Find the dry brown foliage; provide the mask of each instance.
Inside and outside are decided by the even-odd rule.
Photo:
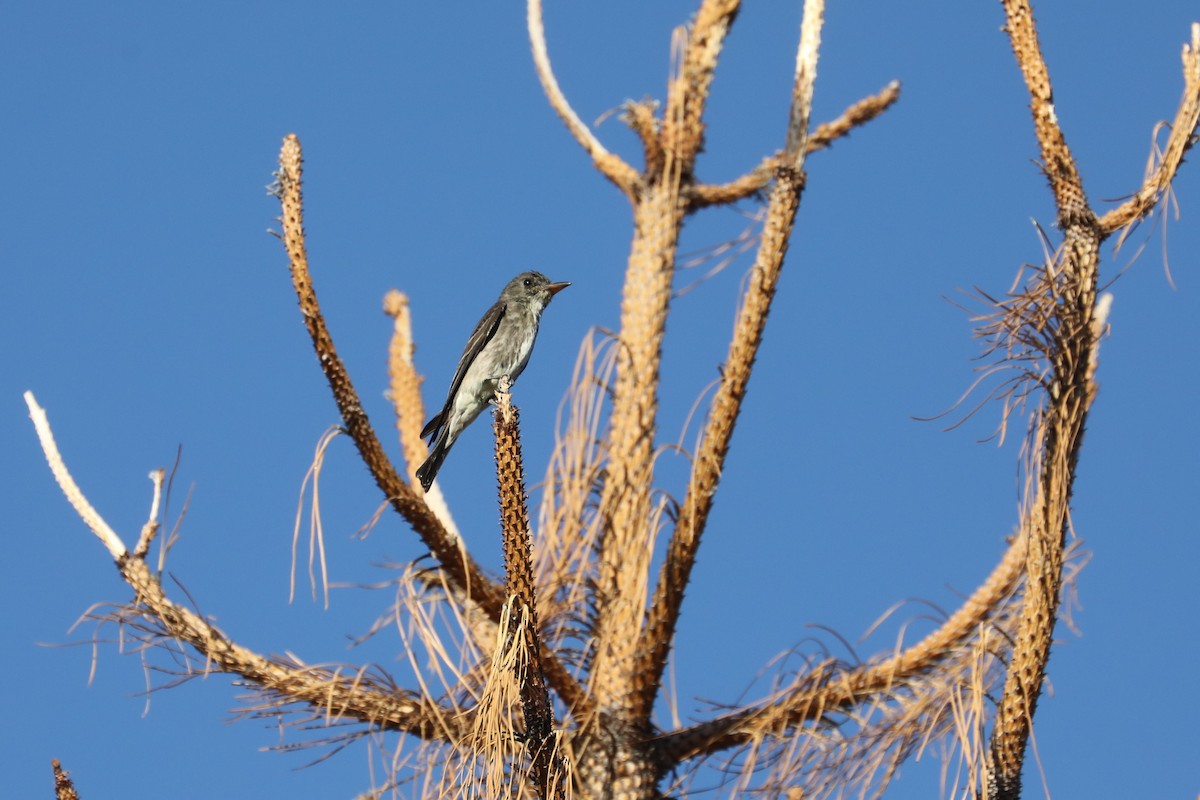
[[[822,0],[806,0],[792,95],[779,149],[733,182],[708,186],[695,178],[710,84],[741,4],[736,0],[705,0],[680,37],[664,103],[627,103],[623,119],[642,141],[645,163],[640,169],[609,152],[571,107],[551,68],[539,0],[528,0],[528,24],[536,70],[549,102],[601,174],[630,200],[635,221],[618,331],[585,339],[559,422],[535,536],[530,523],[516,409],[502,392],[494,432],[507,577],[499,582],[480,569],[458,534],[439,492],[416,489],[411,472],[426,454],[419,432],[423,415],[407,300],[397,292],[386,301],[396,326],[389,359],[391,394],[407,470],[396,469],[368,419],[324,322],[308,267],[302,215],[300,142],[294,135],[284,139],[278,176],[285,247],[303,318],[351,439],[385,499],[429,548],[433,564],[407,565],[394,580],[396,600],[370,631],[397,630],[418,682],[403,688],[378,666],[315,665],[252,652],[169,595],[145,557],[158,528],[160,472],[150,518],[132,552],[97,513],[69,476],[39,405],[26,397],[54,475],[81,517],[106,546],[135,597],[121,608],[95,610],[94,619],[118,625],[126,642],[171,653],[179,681],[214,671],[237,675],[258,691],[243,713],[284,717],[293,725],[324,725],[334,746],[386,731],[417,739],[420,745],[395,761],[384,791],[415,775],[408,789],[422,797],[650,798],[686,795],[703,764],[728,771],[727,791],[791,798],[880,793],[906,757],[934,745],[946,751],[947,782],[967,797],[1016,798],[1063,588],[1076,564],[1066,545],[1075,468],[1095,387],[1095,370],[1109,302],[1097,292],[1100,244],[1145,219],[1162,200],[1195,137],[1200,110],[1200,24],[1183,50],[1185,93],[1159,157],[1128,201],[1102,215],[1094,211],[1052,105],[1051,85],[1028,2],[1004,0],[1008,36],[1027,87],[1043,168],[1055,201],[1061,239],[1002,297],[981,296],[988,309],[978,317],[990,371],[1009,374],[998,393],[1005,415],[1026,412],[1025,487],[1018,529],[990,576],[920,642],[852,664],[816,651],[780,669],[769,695],[672,730],[655,728],[651,710],[667,691],[664,673],[687,588],[768,318],[806,180],[805,157],[885,112],[899,97],[898,83],[850,105],[838,119],[814,126],[810,118],[824,6]],[[708,405],[684,495],[676,504],[654,488],[660,368],[681,227],[691,213],[765,191],[767,208],[720,378]],[[663,535],[667,552],[656,577],[651,559]]]

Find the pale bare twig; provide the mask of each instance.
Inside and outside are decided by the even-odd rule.
[[[824,0],[806,0],[797,54],[789,121],[785,148],[786,166],[797,171],[803,170],[808,140],[814,88],[824,14]]]
[[[428,447],[419,434],[424,424],[425,413],[420,391],[423,380],[415,368],[411,310],[408,298],[404,293],[394,289],[386,293],[383,303],[383,312],[393,320],[393,332],[388,348],[389,395],[396,417],[396,426],[407,466],[407,474],[410,484],[416,484],[415,471],[428,455]]]
[[[152,543],[160,528],[159,517],[159,510],[162,497],[162,491],[165,478],[165,470],[160,468],[151,471],[148,475],[154,486],[151,507],[147,522],[143,527],[133,553],[135,558],[145,558]]]
[[[600,142],[574,111],[560,88],[550,63],[546,43],[541,0],[527,0],[527,24],[536,71],[551,106],[566,126],[568,130],[589,156],[599,171],[608,178],[628,196],[632,198],[638,179],[637,171],[618,156],[609,152]]]
[[[83,521],[104,546],[116,561],[126,557],[127,551],[123,542],[89,502],[74,480],[67,468],[59,452],[45,411],[37,402],[32,392],[26,391],[23,395],[45,456],[56,481],[69,502]]]

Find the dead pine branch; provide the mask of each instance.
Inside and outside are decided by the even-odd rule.
[[[1126,203],[1100,217],[1099,226],[1106,236],[1130,227],[1153,212],[1165,196],[1186,154],[1198,141],[1197,130],[1200,123],[1200,23],[1192,23],[1190,41],[1183,45],[1182,54],[1184,87],[1182,98],[1173,120],[1169,126],[1169,137],[1153,169],[1149,171],[1143,184]]]
[[[1096,357],[1111,299],[1100,302],[1097,297],[1100,245],[1113,231],[1150,213],[1169,186],[1187,148],[1194,142],[1200,98],[1200,69],[1195,52],[1200,45],[1200,26],[1193,25],[1191,44],[1184,47],[1184,95],[1163,161],[1134,198],[1108,217],[1099,219],[1088,201],[1076,163],[1059,124],[1053,101],[1053,91],[1028,0],[1003,0],[1007,32],[1030,97],[1030,108],[1043,169],[1053,195],[1063,242],[1016,299],[998,305],[998,320],[984,334],[1010,342],[1008,360],[1030,352],[1045,365],[1041,406],[1035,410],[1031,431],[1022,528],[1029,541],[1023,602],[1003,690],[998,706],[989,748],[986,793],[992,800],[1012,800],[1021,796],[1023,763],[1042,686],[1063,585],[1066,541],[1077,463],[1088,416],[1096,393]]]
[[[289,259],[289,266],[305,325],[342,417],[344,426],[376,483],[394,509],[407,521],[429,549],[454,590],[478,605],[494,620],[499,620],[504,602],[502,590],[484,574],[457,537],[448,530],[439,516],[400,475],[386,454],[362,406],[349,374],[337,353],[320,309],[308,266],[303,220],[302,183],[302,154],[299,140],[294,134],[285,137],[281,151],[276,190],[282,206],[283,240]],[[570,708],[584,701],[575,680],[551,653],[545,653],[547,676]]]
[[[856,102],[847,108],[835,119],[818,125],[809,132],[804,154],[816,152],[831,147],[834,141],[847,136],[855,129],[867,123],[886,112],[900,97],[900,82],[892,81],[879,92]],[[782,163],[784,150],[765,158],[755,167],[740,177],[723,184],[696,183],[689,188],[689,210],[694,211],[713,205],[722,205],[734,203],[764,191],[774,179]]]
[[[502,378],[498,387],[494,428],[498,487],[506,580],[509,641],[498,646],[511,648],[519,654],[513,661],[519,688],[524,721],[524,742],[532,762],[531,774],[542,800],[565,797],[565,765],[557,745],[553,711],[541,664],[532,551],[532,537],[526,503],[525,479],[521,454],[518,410],[511,402],[508,379]]]
[[[502,601],[498,588],[486,578],[427,505],[401,477],[386,454],[359,400],[359,396],[343,363],[338,355],[320,309],[308,265],[303,218],[302,185],[302,157],[299,139],[294,134],[284,138],[280,156],[277,191],[282,207],[283,239],[289,259],[289,267],[304,322],[342,418],[343,424],[380,489],[398,513],[410,523],[455,585],[480,601],[481,605],[497,614]]]
[[[734,333],[698,453],[693,460],[692,473],[640,640],[634,674],[638,676],[643,690],[630,711],[640,720],[647,720],[662,677],[686,587],[721,474],[782,269],[805,181],[804,167],[824,4],[810,1],[806,3],[784,155],[776,171],[758,252],[738,314]]]
[[[317,667],[303,664],[294,659],[262,655],[242,645],[190,609],[169,599],[157,572],[150,569],[143,554],[130,553],[119,536],[96,511],[72,477],[58,449],[45,412],[30,391],[24,395],[45,456],[60,487],[85,524],[108,550],[124,580],[134,590],[134,600],[103,618],[122,626],[127,636],[146,645],[168,647],[179,644],[191,647],[195,657],[185,654],[185,678],[218,672],[239,676],[259,688],[277,714],[296,704],[321,710],[328,719],[354,720],[369,726],[413,734],[422,738],[445,736],[463,723],[450,709],[417,694],[397,689],[384,674],[375,679],[365,668]]]
[[[665,102],[626,104],[625,119],[642,141],[646,163],[632,192],[627,182],[617,181],[633,204],[634,235],[626,270],[620,327],[616,342],[602,477],[596,484],[574,483],[580,493],[596,491],[594,581],[583,627],[589,632],[588,690],[595,702],[596,715],[581,721],[576,751],[584,750],[577,763],[578,784],[588,795],[611,792],[634,797],[644,796],[672,764],[650,763],[645,749],[631,743],[650,734],[650,711],[661,688],[662,673],[694,551],[711,500],[782,260],[803,181],[803,155],[877,116],[897,99],[898,85],[852,107],[842,120],[820,131],[816,140],[810,130],[811,96],[823,3],[808,2],[798,52],[796,89],[783,155],[730,187],[697,190],[694,168],[704,140],[704,113],[722,46],[741,7],[739,2],[703,1],[688,28],[679,34],[679,59],[668,82]],[[648,620],[647,587],[661,507],[652,502],[654,447],[663,334],[670,303],[679,235],[686,216],[705,205],[737,199],[761,189],[774,180],[771,208],[776,209],[750,288],[724,391],[704,457],[676,530]],[[528,2],[531,42],[548,100],[589,155],[598,153],[594,141],[578,124],[543,54],[545,49],[540,2]],[[585,508],[583,497],[559,498],[563,506]]]
[[[1010,603],[1023,577],[1028,539],[1018,535],[990,575],[942,625],[914,645],[892,655],[859,665],[844,665],[830,659],[814,665],[776,695],[719,717],[663,735],[657,742],[661,757],[671,761],[700,757],[747,745],[753,748],[770,749],[773,731],[785,732],[839,714],[849,714],[859,705],[877,700],[887,702],[898,696],[913,677],[924,675],[942,676],[940,688],[953,685],[974,656],[973,642],[981,628],[996,628],[1001,634],[1010,627],[1014,610]],[[923,687],[927,702],[937,702],[936,680]],[[914,730],[923,735],[924,726]]]

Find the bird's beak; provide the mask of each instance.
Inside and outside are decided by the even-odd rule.
[[[557,282],[553,283],[547,284],[545,288],[550,293],[551,297],[572,284],[569,282]]]

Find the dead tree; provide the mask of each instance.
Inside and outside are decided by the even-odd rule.
[[[421,641],[405,644],[441,653],[448,670],[406,689],[375,665],[314,666],[252,651],[168,594],[146,555],[159,530],[160,471],[149,520],[132,549],[92,508],[58,456],[45,414],[30,394],[26,399],[55,477],[84,521],[104,543],[135,597],[109,617],[149,645],[187,644],[188,672],[226,672],[256,686],[261,700],[247,711],[305,721],[359,722],[343,739],[383,731],[422,740],[421,761],[437,778],[424,783],[425,796],[649,798],[686,795],[692,775],[715,756],[739,765],[730,792],[753,788],[771,797],[812,797],[880,790],[920,742],[939,737],[957,745],[964,796],[1020,797],[1022,770],[1069,561],[1066,543],[1075,470],[1095,389],[1095,370],[1110,300],[1098,292],[1100,245],[1147,217],[1163,198],[1196,135],[1200,106],[1200,24],[1183,48],[1184,96],[1149,177],[1122,204],[1102,213],[1093,208],[1055,112],[1050,83],[1028,1],[1004,0],[1006,30],[1028,91],[1041,162],[1058,213],[1046,263],[1026,271],[1008,295],[980,297],[987,307],[978,325],[1006,419],[1026,414],[1025,490],[1016,533],[989,577],[934,631],[913,645],[853,665],[817,654],[781,678],[775,693],[677,729],[660,729],[651,721],[697,552],[703,538],[787,252],[810,155],[886,111],[900,96],[896,82],[851,105],[835,120],[813,125],[811,111],[824,8],[822,0],[806,0],[790,104],[780,97],[780,148],[736,180],[720,185],[701,182],[695,169],[705,141],[705,103],[722,48],[740,10],[738,0],[704,0],[691,21],[662,103],[628,102],[622,115],[644,149],[640,168],[611,153],[572,109],[551,68],[539,0],[528,0],[528,26],[536,70],[550,104],[600,173],[630,201],[634,223],[619,329],[612,337],[590,336],[584,343],[552,462],[536,535],[530,523],[516,409],[505,391],[497,399],[495,438],[506,575],[501,581],[483,571],[455,530],[437,489],[424,495],[411,475],[426,453],[418,432],[424,419],[406,301],[397,293],[387,303],[396,325],[390,360],[392,394],[407,472],[397,468],[364,411],[320,311],[305,251],[299,139],[285,138],[278,175],[284,242],[301,313],[348,433],[386,501],[428,547],[435,566],[412,567],[399,580],[406,595],[390,613],[415,618]],[[682,226],[697,211],[754,196],[765,196],[765,216],[718,384],[707,410],[685,493],[671,505],[653,492],[662,347]],[[658,535],[667,536],[665,558],[656,576],[652,560]],[[432,621],[454,619],[455,632]]]

